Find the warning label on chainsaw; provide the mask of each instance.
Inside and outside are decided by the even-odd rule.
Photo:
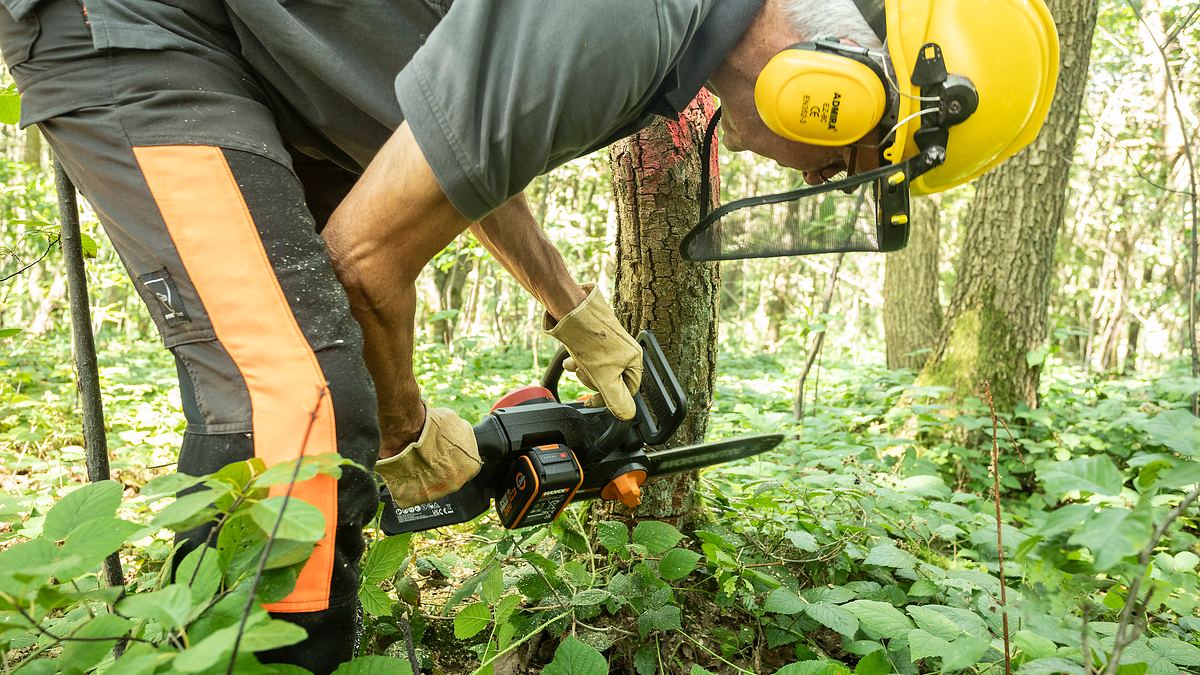
[[[448,515],[453,513],[454,509],[450,504],[438,502],[432,502],[411,507],[394,509],[397,518],[400,523],[405,523]]]

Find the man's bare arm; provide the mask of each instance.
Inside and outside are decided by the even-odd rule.
[[[471,224],[457,212],[443,193],[407,124],[402,124],[378,153],[354,187],[332,215],[323,233],[337,276],[348,292],[352,312],[364,332],[364,357],[377,389],[382,440],[380,457],[392,456],[418,437],[426,416],[412,367],[412,354],[416,298],[415,281],[426,263]]]
[[[533,215],[523,194],[519,194],[470,227],[473,233],[512,276],[543,305],[556,321],[577,307],[588,295],[574,280],[557,250],[549,241]]]

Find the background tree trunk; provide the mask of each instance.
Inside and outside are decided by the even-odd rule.
[[[919,370],[929,358],[942,326],[943,314],[939,292],[939,210],[937,201],[928,197],[917,197],[912,202],[913,218],[908,244],[903,250],[886,255],[885,263],[883,322],[884,326],[888,369],[908,368]]]
[[[1047,333],[1047,305],[1057,235],[1063,221],[1069,176],[1097,11],[1097,0],[1050,0],[1048,4],[1059,29],[1062,65],[1057,91],[1044,128],[1032,145],[980,180],[966,219],[964,245],[957,266],[957,281],[945,323],[934,352],[918,380],[923,383],[952,386],[958,396],[978,395],[983,380],[990,380],[997,408],[1010,408],[1020,401],[1035,406],[1041,365],[1027,363],[1026,354],[1042,345]]]
[[[688,416],[667,445],[685,445],[703,440],[712,398],[717,353],[717,317],[720,283],[717,264],[684,262],[678,246],[684,234],[697,222],[701,169],[699,152],[705,127],[714,112],[712,96],[704,90],[676,121],[662,120],[611,147],[610,154],[617,219],[617,248],[614,311],[634,336],[641,328],[650,328],[658,338],[688,397]],[[643,489],[643,501],[633,517],[684,518],[695,508],[694,472],[657,481]],[[718,195],[714,152],[712,195]]]

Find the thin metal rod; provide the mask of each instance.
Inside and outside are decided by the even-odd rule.
[[[103,408],[98,373],[98,362],[92,329],[86,271],[84,265],[76,190],[60,163],[55,160],[55,180],[61,224],[61,244],[65,262],[78,394],[82,409],[84,445],[89,482],[103,481],[110,478],[110,471]],[[103,576],[110,586],[123,586],[123,571],[117,553],[113,553],[103,562]]]

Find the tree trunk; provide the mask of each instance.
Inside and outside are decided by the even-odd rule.
[[[713,112],[713,99],[704,90],[676,121],[660,121],[611,147],[610,154],[617,219],[616,271],[614,309],[626,328],[635,335],[641,328],[650,328],[658,338],[688,397],[688,415],[668,445],[673,446],[699,442],[704,438],[712,397],[717,351],[717,313],[719,297],[719,269],[715,263],[686,263],[679,254],[679,244],[684,234],[697,222],[701,166],[699,152],[705,127]],[[633,513],[634,517],[685,519],[694,508],[695,472],[659,480],[644,487],[642,505]],[[717,194],[714,153],[713,162],[713,195]]]
[[[980,180],[966,219],[964,243],[957,266],[957,282],[938,342],[918,381],[924,384],[950,385],[959,397],[980,395],[982,381],[989,379],[997,408],[1010,408],[1019,402],[1036,405],[1041,363],[1028,363],[1025,355],[1041,346],[1047,333],[1047,305],[1056,238],[1064,216],[1069,175],[1097,11],[1096,0],[1050,0],[1049,7],[1059,28],[1062,66],[1057,91],[1044,128],[1032,145]]]
[[[907,246],[903,250],[886,255],[885,265],[884,300],[883,316],[888,369],[908,368],[918,370],[925,364],[935,344],[942,325],[943,315],[939,291],[939,209],[936,200],[925,197],[913,199],[913,221]]]

